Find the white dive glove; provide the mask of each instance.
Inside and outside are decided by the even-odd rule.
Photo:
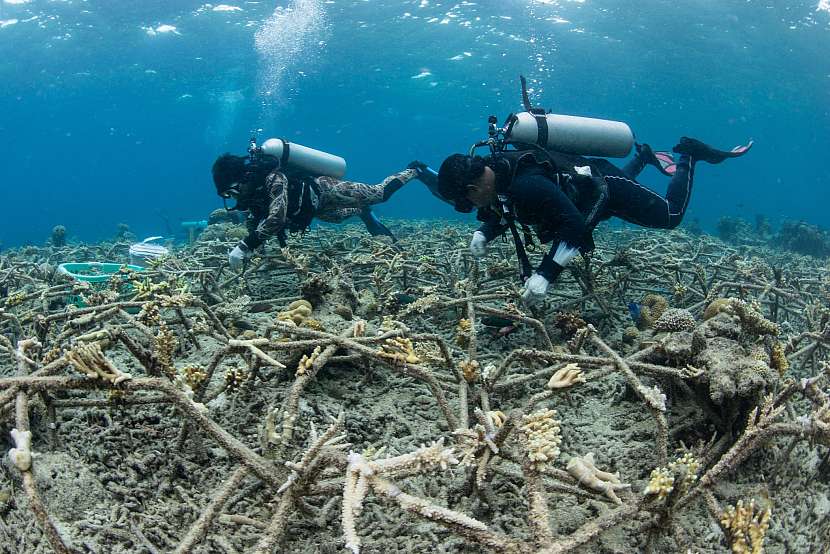
[[[240,244],[230,251],[228,256],[228,260],[230,267],[233,271],[238,271],[242,270],[245,260],[251,256],[250,250]]]
[[[523,301],[529,306],[534,306],[539,304],[544,301],[547,291],[550,282],[544,277],[538,273],[534,273],[525,283],[525,288],[522,294]]]
[[[476,230],[473,235],[469,247],[469,249],[472,255],[477,258],[483,258],[486,254],[486,248],[487,240],[483,232]]]

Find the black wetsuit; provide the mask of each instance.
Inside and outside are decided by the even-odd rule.
[[[677,163],[676,172],[672,178],[665,198],[643,186],[635,180],[645,165],[638,155],[621,170],[603,158],[579,158],[591,166],[595,178],[602,178],[607,186],[607,196],[595,207],[599,210],[593,220],[586,223],[586,214],[591,210],[593,201],[585,202],[576,194],[557,183],[556,174],[536,164],[520,166],[512,179],[498,178],[497,188],[508,195],[510,207],[517,222],[533,227],[541,244],[551,243],[551,248],[535,271],[550,281],[555,280],[576,251],[589,252],[593,247],[591,234],[596,223],[614,216],[645,227],[672,229],[682,221],[691,193],[693,176],[693,167],[688,156],[682,155]],[[509,229],[498,205],[478,210],[477,218],[484,223],[479,229],[489,242]],[[561,181],[574,181],[574,167],[559,167]]]

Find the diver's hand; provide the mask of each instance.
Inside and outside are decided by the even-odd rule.
[[[418,174],[418,176],[428,167],[428,165],[418,160],[414,160],[407,165],[407,169],[414,169]]]
[[[241,243],[230,251],[228,257],[228,261],[231,269],[238,272],[242,270],[245,260],[251,256],[250,251],[244,243]]]
[[[469,249],[472,255],[477,258],[483,258],[486,254],[486,248],[487,240],[484,234],[480,231],[475,231],[470,242]]]
[[[549,281],[544,277],[537,273],[535,273],[526,281],[524,290],[522,293],[522,298],[525,304],[529,306],[536,306],[544,301],[549,285]]]

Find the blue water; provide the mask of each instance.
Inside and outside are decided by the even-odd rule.
[[[113,236],[118,223],[125,222],[139,235],[176,233],[181,220],[201,219],[221,204],[210,181],[210,165],[221,152],[243,153],[252,130],[261,129],[260,137],[280,136],[346,157],[351,179],[375,183],[417,157],[437,167],[447,154],[463,150],[486,133],[486,116],[520,110],[519,73],[529,77],[534,102],[562,113],[626,120],[641,140],[668,149],[684,134],[727,148],[753,137],[757,145],[747,157],[717,166],[700,165],[687,220],[697,218],[710,230],[722,215],[806,220],[827,227],[830,136],[830,6],[817,0],[634,1],[630,0],[441,2],[433,0],[312,0],[205,3],[182,0],[0,0],[0,187],[4,209],[0,231],[3,246],[44,242],[54,224],[64,224],[72,239],[97,240]],[[456,217],[452,210],[432,198],[423,186],[414,182],[376,211],[386,217]],[[662,193],[667,179],[648,169],[641,180]]]

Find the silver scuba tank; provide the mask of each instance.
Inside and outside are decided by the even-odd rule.
[[[616,121],[556,114],[542,114],[536,115],[526,112],[517,113],[507,132],[504,142],[530,144],[560,152],[585,156],[614,157],[624,157],[628,155],[634,143],[633,133],[626,123]]]
[[[343,177],[346,172],[346,161],[341,157],[337,156],[282,139],[276,138],[271,138],[262,143],[261,148],[262,152],[280,159],[280,167],[288,167],[304,171],[316,176],[328,176],[338,178]]]

